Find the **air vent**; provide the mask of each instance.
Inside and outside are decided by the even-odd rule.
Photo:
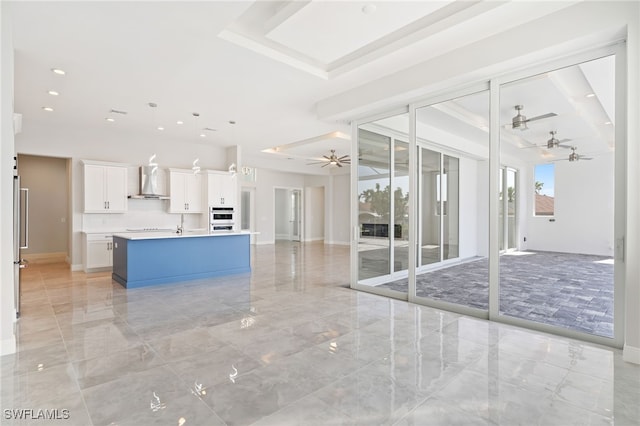
[[[202,130],[212,131],[216,131],[218,130],[208,127],[206,127]]]
[[[110,112],[111,113],[126,115],[128,113],[125,111],[118,110],[112,109],[111,109]]]

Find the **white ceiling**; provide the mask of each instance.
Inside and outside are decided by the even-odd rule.
[[[15,55],[15,110],[23,115],[23,128],[34,125],[65,131],[72,135],[77,128],[106,133],[113,129],[136,136],[140,135],[183,150],[195,145],[209,144],[219,147],[241,145],[247,164],[310,173],[329,173],[328,169],[306,165],[310,159],[318,158],[335,148],[339,155],[348,152],[350,129],[347,122],[327,122],[317,119],[314,106],[319,101],[373,81],[470,42],[539,17],[571,4],[554,2],[360,2],[356,1],[164,2],[18,2],[2,5],[11,9]],[[534,98],[522,100],[527,117],[548,111],[548,106]],[[567,100],[557,99],[554,112],[564,112]],[[376,6],[375,13],[367,15],[361,11],[369,4]],[[68,72],[60,77],[50,71],[55,66]],[[547,102],[557,95],[536,93]],[[113,109],[127,111],[127,115],[109,113]],[[53,97],[47,91],[56,89],[61,95]],[[53,106],[54,112],[43,111],[42,106]],[[284,148],[274,155],[274,147]],[[558,123],[559,138],[564,136]],[[216,131],[201,131],[205,126]],[[113,116],[116,122],[104,121]]]
[[[361,2],[356,1],[350,2],[311,1],[302,3],[303,7],[279,25],[266,33],[266,37],[285,46],[323,63],[329,64],[378,40],[451,3],[443,1],[427,2],[429,1]]]

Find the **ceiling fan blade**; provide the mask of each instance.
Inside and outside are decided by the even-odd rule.
[[[342,160],[341,163],[346,164],[351,164],[351,163],[350,159],[346,159],[348,160]]]
[[[331,163],[326,162],[328,163],[323,164],[321,167],[323,168],[329,165]]]
[[[344,159],[348,159],[349,155],[344,155],[340,157],[337,159],[341,161]]]
[[[325,155],[323,155],[324,158],[330,161],[331,161],[331,158]]]
[[[525,122],[535,121],[537,120],[549,118],[556,116],[558,115],[555,113],[548,113],[542,115],[526,119]]]
[[[342,167],[343,167],[341,163],[339,162],[335,164],[337,165],[337,166],[341,168]]]
[[[321,164],[325,164],[328,162],[324,161],[319,161],[315,162],[308,163],[305,165],[312,165]]]

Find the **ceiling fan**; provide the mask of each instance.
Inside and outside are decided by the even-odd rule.
[[[519,129],[523,131],[528,129],[527,123],[533,121],[553,117],[558,115],[555,113],[549,113],[527,119],[528,118],[520,113],[524,109],[524,105],[516,105],[515,108],[517,112],[516,116],[512,118],[512,129]]]
[[[576,152],[577,148],[576,146],[569,147],[572,151],[568,158],[555,160],[556,161],[564,161],[575,162],[581,160],[592,160],[593,158],[584,156],[579,154]]]
[[[350,159],[349,155],[344,155],[339,157],[335,155],[335,150],[331,148],[329,156],[323,154],[323,159],[320,161],[309,163],[306,165],[323,164],[321,167],[325,167],[330,165],[334,165],[338,167],[342,167],[346,164],[350,164]]]
[[[559,148],[557,147],[566,148],[572,148],[568,145],[563,145],[563,143],[571,141],[571,139],[566,139],[558,140],[555,136],[557,133],[557,131],[550,131],[551,137],[546,143],[542,144],[524,147],[522,148],[534,148],[543,147],[548,149]]]

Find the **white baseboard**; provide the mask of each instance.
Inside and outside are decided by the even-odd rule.
[[[625,344],[623,350],[623,359],[624,361],[636,364],[640,364],[640,348],[636,347],[633,347]]]
[[[325,241],[325,244],[336,245],[344,245],[349,246],[350,244],[350,242],[344,241]]]
[[[275,241],[273,240],[269,241],[258,241],[254,244],[259,245],[270,245],[275,244]]]
[[[323,241],[324,239],[324,237],[318,237],[314,238],[308,238],[304,240],[304,242],[308,242]]]
[[[80,271],[84,271],[83,264],[71,264],[70,267],[72,272]]]
[[[3,339],[0,343],[0,356],[2,356],[12,354],[16,352],[16,341],[15,336],[11,336],[11,338],[7,339]]]

